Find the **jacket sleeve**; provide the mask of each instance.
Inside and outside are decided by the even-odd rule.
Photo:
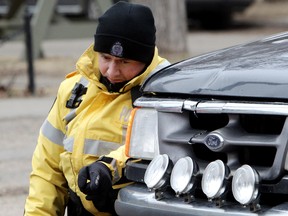
[[[121,178],[123,174],[122,172],[125,166],[125,164],[128,158],[125,154],[125,145],[121,145],[117,150],[111,152],[107,155],[104,156],[108,158],[113,158],[113,160],[109,163],[105,162],[105,163],[109,168],[111,171],[113,178],[112,180],[114,184],[115,183]]]
[[[60,102],[59,93],[56,100],[47,118],[41,127],[36,148],[33,154],[32,163],[32,171],[30,177],[30,183],[29,194],[26,200],[25,207],[25,216],[42,215],[40,216],[49,215],[64,215],[67,201],[67,184],[63,174],[59,167],[60,159],[60,154],[64,151],[63,144],[64,133],[65,127],[60,114],[59,107],[62,106]]]

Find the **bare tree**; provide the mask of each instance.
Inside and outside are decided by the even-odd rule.
[[[155,19],[155,23],[157,30],[157,46],[161,52],[170,53],[187,53],[187,38],[186,40],[187,32],[187,26],[185,4],[185,0],[130,0],[134,3],[139,3],[150,7],[154,15]]]

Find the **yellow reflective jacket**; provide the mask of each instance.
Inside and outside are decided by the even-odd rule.
[[[124,166],[127,159],[124,153],[125,136],[129,115],[132,108],[131,93],[130,91],[133,86],[141,85],[147,76],[163,67],[167,66],[170,62],[158,56],[158,51],[155,47],[155,53],[152,61],[145,71],[145,72],[129,81],[120,91],[120,93],[109,93],[104,85],[99,82],[100,74],[98,67],[98,56],[93,50],[93,45],[91,45],[78,60],[75,71],[67,75],[65,80],[61,84],[59,88],[56,100],[40,130],[38,141],[32,160],[32,170],[30,178],[30,187],[29,194],[26,200],[25,211],[26,216],[39,215],[43,216],[48,215],[64,215],[68,197],[68,188],[72,189],[80,198],[84,207],[90,212],[95,215],[107,215],[107,213],[98,212],[91,202],[86,200],[84,195],[79,189],[77,185],[78,172],[82,167],[90,164],[103,155],[116,159],[115,166],[108,165],[112,172],[114,183],[122,176],[121,170]],[[73,97],[73,86],[74,92],[78,92],[80,96],[75,100],[74,107],[66,108],[67,101]],[[76,82],[83,88],[75,89]]]

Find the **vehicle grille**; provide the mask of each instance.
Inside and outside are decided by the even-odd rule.
[[[263,104],[256,103],[252,105],[246,102],[236,102],[231,103],[214,101],[210,103],[208,101],[195,103],[191,106],[184,105],[184,110],[180,113],[158,110],[159,124],[160,154],[168,154],[174,163],[183,156],[189,156],[193,158],[202,170],[212,161],[219,159],[226,163],[232,171],[245,164],[252,166],[258,171],[263,181],[274,181],[286,172],[284,167],[286,158],[288,135],[288,127],[286,104],[277,104],[274,110],[272,104],[263,103]],[[223,146],[217,149],[212,148],[207,144],[206,140],[211,134],[215,134],[223,139]],[[161,107],[166,107],[162,102]]]

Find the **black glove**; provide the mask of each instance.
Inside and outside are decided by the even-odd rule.
[[[78,185],[80,189],[83,193],[87,195],[85,199],[92,201],[94,205],[99,211],[106,212],[113,212],[114,210],[113,188],[112,187],[112,176],[110,171],[108,167],[104,164],[100,162],[95,162],[90,165],[83,167],[79,172],[78,181]]]

